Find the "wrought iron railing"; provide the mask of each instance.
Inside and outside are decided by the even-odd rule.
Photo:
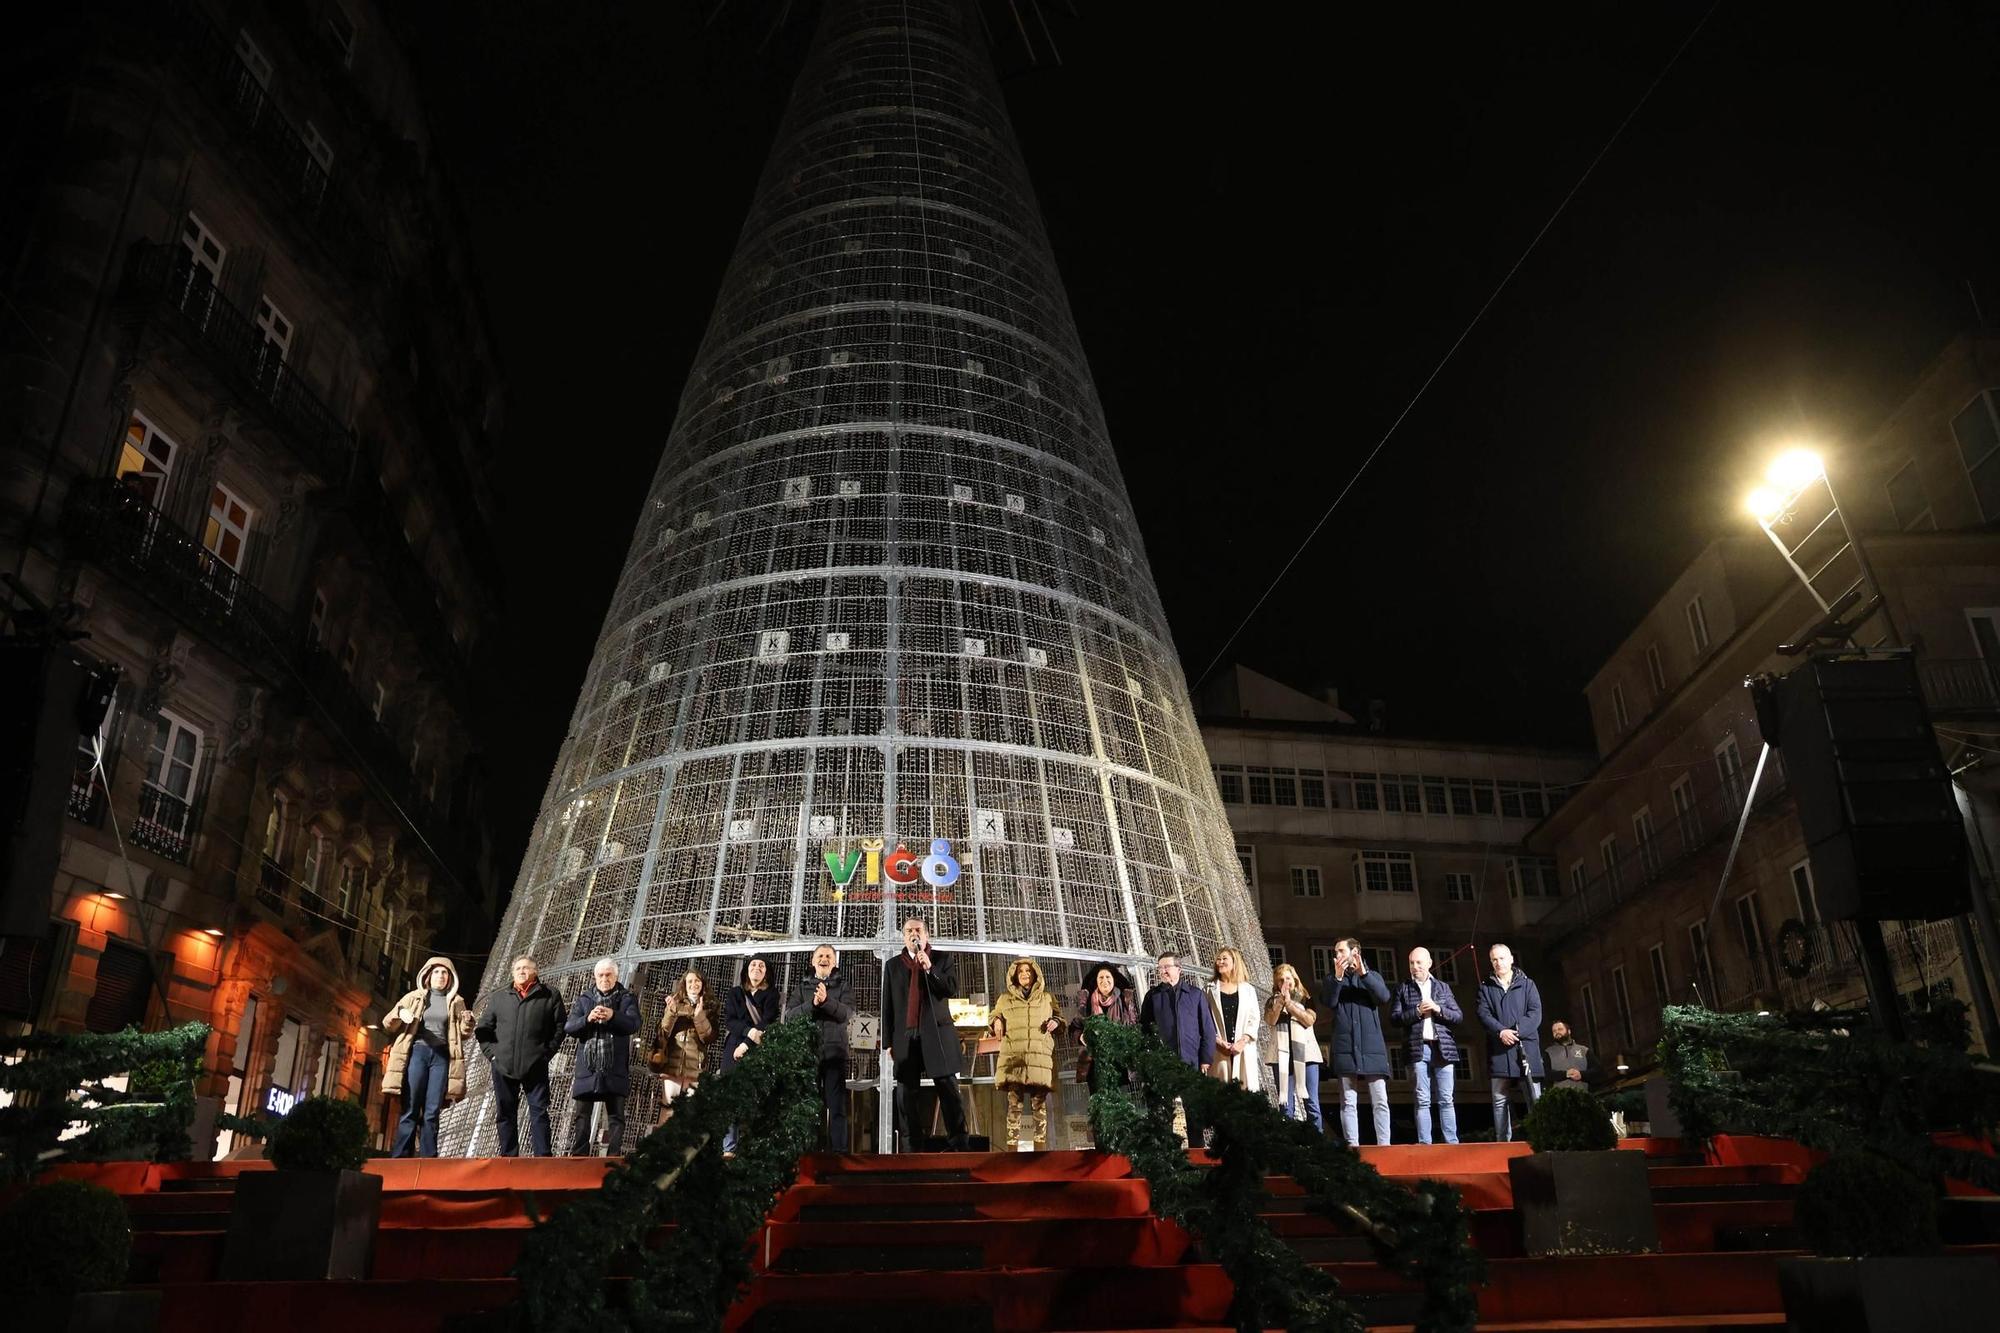
[[[77,550],[124,577],[179,618],[209,630],[256,662],[269,662],[288,637],[289,616],[237,572],[119,480],[101,479],[73,483],[66,501],[64,531]]]
[[[289,885],[289,879],[281,865],[267,854],[260,858],[259,875],[255,896],[258,903],[274,913],[282,916],[285,908]]]
[[[1921,688],[1932,714],[1943,716],[1960,716],[1979,713],[2000,714],[2000,668],[1984,659],[1937,659],[1919,656],[1917,666]]]
[[[225,299],[214,285],[207,270],[196,264],[185,247],[144,243],[135,244],[125,273],[123,296],[160,315],[191,345],[246,406],[262,416],[281,432],[306,464],[324,480],[338,482],[347,478],[354,454],[352,435],[334,411],[285,360],[253,318]]]
[[[133,844],[171,860],[186,863],[191,851],[193,834],[198,822],[194,807],[187,801],[147,780],[140,788],[137,817],[132,826],[131,835]]]
[[[105,792],[95,764],[90,758],[79,753],[75,761],[67,804],[67,811],[70,818],[94,827],[100,825],[104,807]]]

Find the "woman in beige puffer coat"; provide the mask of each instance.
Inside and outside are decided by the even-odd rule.
[[[1023,956],[1009,966],[1008,983],[992,1009],[992,1033],[1001,1039],[997,1082],[1007,1095],[1007,1140],[1010,1145],[1021,1141],[1021,1124],[1024,1098],[1032,1107],[1034,1119],[1034,1144],[1046,1148],[1049,1094],[1056,1084],[1055,1035],[1065,1026],[1054,997],[1047,988],[1039,964]]]
[[[414,1144],[419,1156],[436,1157],[439,1116],[442,1108],[464,1097],[466,1068],[464,1043],[474,1032],[475,1017],[461,996],[456,969],[447,957],[433,956],[417,971],[417,987],[404,995],[381,1019],[383,1030],[396,1034],[385,1069],[382,1087],[402,1094],[404,1107],[391,1156],[408,1157]]]

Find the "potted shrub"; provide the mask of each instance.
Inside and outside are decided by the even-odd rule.
[[[1979,1326],[2000,1306],[2000,1267],[1987,1255],[1945,1255],[1939,1238],[1936,1189],[1904,1167],[1876,1153],[1858,1151],[1834,1155],[1811,1170],[1797,1196],[1795,1219],[1814,1255],[1779,1260],[1780,1289],[1790,1328],[1803,1331],[1862,1330],[1881,1333]]]
[[[1523,1122],[1523,1132],[1534,1153],[1508,1159],[1514,1206],[1527,1255],[1653,1252],[1659,1247],[1644,1153],[1617,1150],[1617,1134],[1596,1097],[1582,1087],[1556,1086],[1544,1092]]]
[[[225,1281],[359,1279],[367,1277],[381,1205],[381,1178],[359,1170],[366,1159],[368,1128],[363,1110],[355,1103],[317,1096],[301,1102],[270,1131],[267,1154],[275,1169],[267,1172],[246,1172],[238,1177],[220,1275]]]
[[[0,1213],[0,1284],[21,1327],[84,1330],[134,1330],[150,1328],[157,1322],[159,1293],[118,1291],[126,1279],[132,1245],[131,1229],[125,1204],[110,1190],[80,1181],[56,1180],[22,1190]]]

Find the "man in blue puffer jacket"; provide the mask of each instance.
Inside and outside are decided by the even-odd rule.
[[[1217,1034],[1215,1017],[1207,994],[1191,979],[1183,977],[1178,956],[1168,952],[1157,959],[1156,982],[1141,1004],[1139,1019],[1142,1031],[1157,1033],[1162,1042],[1184,1062],[1204,1072],[1215,1057]],[[1191,1115],[1186,1118],[1187,1143],[1191,1146],[1200,1146],[1204,1129]]]

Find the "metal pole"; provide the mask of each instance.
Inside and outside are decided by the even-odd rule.
[[[1984,946],[1986,964],[2000,974],[2000,926],[1996,926],[1989,879],[1992,868],[1991,851],[1973,805],[1970,789],[1955,783],[1955,793],[1964,823],[1968,826],[1971,841],[1972,917],[1976,924],[1978,939]],[[2000,1047],[1988,1036],[1986,1049],[1989,1058],[2000,1058]]]
[[[1906,1037],[1893,977],[1893,971],[1879,922],[1856,920],[1855,924],[1864,980],[1872,1014],[1883,1035],[1890,1041],[1901,1042]]]

